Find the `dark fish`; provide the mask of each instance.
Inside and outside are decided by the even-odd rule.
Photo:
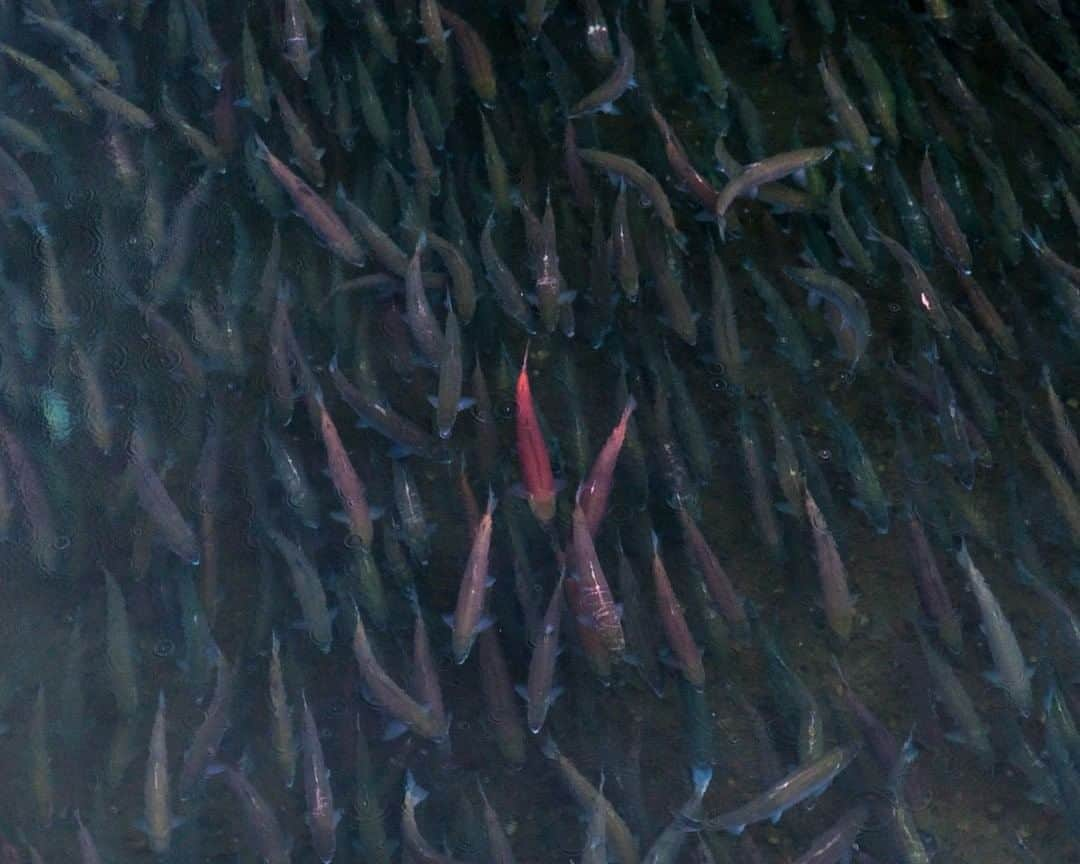
[[[813,308],[823,301],[833,309],[839,318],[841,330],[850,334],[854,351],[847,358],[853,367],[857,365],[866,350],[871,334],[869,314],[864,300],[851,285],[821,269],[785,267],[784,274],[808,291],[808,305]]]
[[[417,702],[392,680],[376,659],[359,614],[355,614],[355,627],[353,643],[353,651],[363,678],[371,694],[372,702],[416,734],[433,741],[441,741],[446,733],[446,726],[438,722],[431,711]]]
[[[443,20],[453,32],[461,59],[474,92],[484,105],[493,106],[496,101],[496,89],[497,85],[492,57],[488,47],[473,27],[461,17],[439,3],[440,14]]]
[[[133,472],[140,505],[157,527],[170,549],[183,560],[193,565],[199,565],[201,555],[199,543],[195,533],[164,486],[159,475],[150,464],[146,444],[140,431],[134,430],[130,444],[130,467]]]
[[[462,579],[454,614],[452,629],[452,648],[455,662],[460,665],[467,659],[475,639],[480,630],[490,626],[490,620],[485,617],[487,594],[493,580],[489,579],[490,554],[493,514],[495,507],[495,496],[489,492],[487,508],[472,542],[470,553]]]
[[[973,266],[972,255],[967,239],[938,181],[928,148],[925,153],[920,172],[922,199],[930,223],[947,259],[964,274],[971,275]]]
[[[722,830],[738,836],[749,825],[770,819],[775,822],[779,820],[785,811],[798,804],[823,792],[841,772],[851,764],[858,752],[858,747],[847,746],[832,749],[819,759],[796,769],[761,794],[740,807],[727,813],[700,821],[690,821],[689,825],[695,829],[714,831]]]
[[[303,758],[303,772],[307,808],[306,817],[315,853],[324,864],[333,860],[336,849],[335,830],[341,815],[340,811],[334,811],[332,789],[330,785],[330,773],[326,766],[318,729],[304,693],[302,691],[302,707],[303,715],[301,731]]]
[[[683,239],[678,230],[670,202],[660,183],[638,163],[624,156],[604,151],[587,148],[583,148],[578,151],[584,162],[593,167],[615,175],[636,188],[650,201],[663,225],[680,243]]]
[[[718,193],[714,207],[714,214],[719,224],[722,238],[724,233],[724,216],[737,198],[754,196],[761,187],[800,172],[829,158],[833,152],[832,148],[824,147],[815,147],[781,153],[741,167],[740,171]]]
[[[525,696],[527,704],[527,720],[530,731],[536,734],[542,729],[549,709],[561,691],[554,686],[554,677],[558,653],[563,604],[564,575],[560,574],[537,632],[532,636],[533,646],[529,667]]]
[[[631,303],[637,301],[639,290],[639,268],[628,213],[625,182],[621,182],[612,213],[610,243],[612,259],[618,282],[623,293]]]
[[[358,416],[357,425],[371,428],[394,444],[390,455],[401,456],[413,453],[429,459],[442,459],[448,455],[441,442],[407,418],[397,412],[381,394],[366,394],[347,380],[338,366],[336,354],[328,364],[328,370],[341,397]]]
[[[619,113],[614,104],[627,90],[635,86],[635,52],[632,44],[624,29],[619,29],[617,38],[619,50],[618,60],[608,76],[597,88],[584,96],[570,108],[569,116],[573,118],[596,112],[615,114]]]
[[[908,519],[911,542],[909,547],[920,601],[923,609],[934,622],[942,640],[956,655],[962,650],[962,623],[953,605],[922,525],[922,521],[913,506],[908,508]]]
[[[477,649],[480,668],[480,678],[488,713],[500,752],[511,765],[522,765],[526,759],[526,739],[506,659],[501,646],[497,627],[489,627],[481,632],[477,638]]]
[[[695,642],[687,624],[683,610],[675,594],[659,551],[659,540],[654,532],[652,539],[652,570],[656,600],[661,623],[674,656],[678,663],[683,675],[690,684],[700,690],[705,685],[705,671],[701,651]]]
[[[223,656],[219,655],[217,666],[217,678],[214,693],[203,720],[193,737],[184,759],[176,789],[182,800],[186,799],[203,778],[215,758],[231,720],[232,699],[234,694],[235,674]],[[289,747],[293,747],[290,736]]]
[[[847,574],[831,532],[808,487],[805,493],[806,512],[813,536],[826,616],[832,630],[842,639],[846,640],[850,635],[854,620],[854,603],[848,588]]]
[[[297,210],[315,233],[332,251],[346,262],[362,267],[366,260],[366,254],[337,214],[310,186],[290,171],[284,163],[270,152],[259,136],[255,135],[256,155],[268,164],[273,175],[290,196]]]
[[[639,864],[639,855],[637,843],[629,827],[608,799],[584,777],[570,759],[561,752],[553,739],[549,737],[543,745],[544,755],[550,760],[554,761],[567,788],[579,806],[592,812],[592,807],[598,804],[603,811],[609,848],[618,864]]]
[[[227,783],[240,806],[251,842],[259,858],[267,864],[288,864],[290,857],[289,849],[285,835],[272,807],[259,793],[241,771],[227,766],[223,774]]]

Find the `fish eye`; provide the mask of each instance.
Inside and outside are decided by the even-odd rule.
[[[894,314],[899,313],[901,308],[899,303],[892,302],[888,304],[888,310]]]
[[[831,450],[827,448],[823,448],[817,452],[818,458],[822,461],[830,461],[832,456]]]
[[[167,638],[161,638],[154,644],[153,651],[154,655],[159,658],[165,658],[170,656],[174,653],[175,645],[173,641]]]
[[[500,406],[498,410],[500,415],[504,419],[510,419],[513,413],[512,407],[508,404],[503,404],[505,405]]]

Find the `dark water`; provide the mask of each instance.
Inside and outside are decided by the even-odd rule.
[[[1080,362],[1079,127],[995,34],[983,4],[957,4],[951,21],[932,20],[920,4],[832,2],[836,27],[828,34],[815,11],[825,3],[766,0],[696,4],[696,15],[732,87],[726,108],[707,94],[692,46],[690,4],[599,4],[614,44],[618,25],[635,48],[637,85],[604,112],[573,119],[578,144],[632,158],[660,181],[682,238],[662,227],[658,203],[627,194],[642,293],[627,297],[608,266],[590,270],[594,213],[575,200],[564,164],[565,111],[612,68],[587,51],[585,12],[590,3],[550,3],[534,40],[519,5],[455,5],[494,62],[495,104],[482,105],[461,58],[469,40],[454,28],[441,64],[423,36],[415,4],[310,2],[300,25],[313,51],[305,82],[284,56],[284,5],[188,2],[0,5],[0,41],[72,80],[95,59],[26,13],[55,17],[95,41],[119,69],[109,90],[148,112],[155,126],[140,130],[84,90],[64,101],[7,53],[0,112],[38,131],[40,142],[4,126],[0,169],[0,829],[5,860],[73,860],[79,851],[77,813],[104,860],[260,860],[244,811],[223,778],[224,765],[248,776],[290,841],[292,861],[314,861],[300,769],[287,787],[274,759],[268,680],[272,638],[279,639],[293,728],[301,730],[301,693],[310,704],[334,790],[337,862],[426,858],[402,838],[401,807],[407,772],[430,794],[417,810],[420,831],[436,851],[464,861],[490,860],[481,785],[520,861],[580,860],[590,803],[577,803],[541,746],[550,740],[606,795],[634,835],[642,857],[692,794],[692,772],[712,772],[704,813],[737,808],[825,749],[862,741],[846,683],[901,745],[910,736],[917,757],[903,791],[869,744],[821,796],[735,838],[723,832],[688,833],[677,860],[794,861],[854,806],[867,810],[856,861],[1080,861],[1079,480],[1050,408],[1043,369],[1075,428]],[[512,683],[526,683],[534,636],[570,542],[574,493],[618,419],[627,387],[639,403],[595,548],[626,616],[618,544],[625,549],[644,604],[645,640],[607,661],[585,656],[592,622],[564,612],[556,682],[563,690],[537,735],[526,731],[523,701],[509,719],[492,716],[478,645],[461,666],[441,617],[453,613],[470,548],[469,497],[482,508],[489,488],[497,500],[486,607]],[[439,372],[419,360],[406,323],[401,273],[350,288],[389,266],[372,254],[364,267],[340,260],[295,212],[295,204],[255,155],[255,134],[296,174],[315,182],[277,103],[267,122],[255,112],[241,42],[246,19],[265,77],[279,87],[317,149],[324,179],[316,186],[343,219],[337,187],[411,255],[420,230],[446,237],[476,281],[470,316],[461,276],[429,249],[427,296],[442,328],[447,288],[463,324],[464,396],[474,396],[479,362],[492,401],[459,414],[446,448],[405,456],[372,429],[359,429],[328,368],[331,361],[431,436]],[[481,260],[481,231],[494,207],[500,256],[529,294],[537,289],[532,257],[515,203],[503,210],[485,160],[482,115],[509,173],[514,198],[542,218],[549,189],[564,289],[573,293],[573,324],[527,334],[498,304]],[[671,123],[698,172],[719,188],[716,139],[742,164],[796,147],[838,143],[803,187],[806,213],[740,198],[729,213],[722,243],[713,221],[684,189],[648,111],[655,105]],[[954,304],[977,334],[946,336],[913,301],[876,230],[918,251],[905,215],[924,213],[919,169],[928,150],[973,251],[973,274],[965,278],[931,245],[924,271],[944,303]],[[352,650],[355,599],[377,656],[407,690],[415,673],[413,596],[419,599],[450,716],[449,740],[383,739],[389,716],[375,705]],[[845,144],[815,65],[829,52],[874,137],[885,135],[851,54],[847,27],[913,89],[919,128],[901,114],[898,147],[877,143],[873,172]],[[799,477],[807,476],[843,561],[856,612],[847,639],[825,617],[815,549],[806,521],[783,507],[768,398],[803,440]],[[954,553],[965,542],[1030,664],[1032,704],[1026,713],[985,678],[994,667],[979,605]],[[514,386],[527,345],[530,386],[561,491],[554,521],[545,530],[523,498]],[[1062,19],[1050,3],[996,3],[1017,38],[1023,39],[1075,94],[1079,8],[1065,0]],[[812,307],[781,269],[817,266],[848,282],[864,300],[872,334],[857,363],[841,351],[821,306]],[[153,852],[138,825],[159,692],[164,694],[172,813],[169,851]],[[343,505],[331,480],[316,391],[377,511],[371,548],[333,516]],[[948,650],[918,595],[908,512],[916,509],[962,625],[963,650]],[[655,603],[651,531],[705,664],[702,690],[683,681]],[[216,656],[235,672],[235,697],[206,775],[186,796],[176,787],[211,703]],[[694,518],[751,615],[747,631],[724,627],[680,526],[680,505]],[[298,545],[317,570],[334,628],[327,652],[312,640],[276,535]],[[988,732],[992,756],[955,741],[959,722],[929,678],[918,633],[957,676]],[[888,532],[879,533],[853,500],[859,498],[826,399],[855,432],[887,500]],[[718,362],[709,250],[727,270],[742,345],[741,369]],[[749,268],[779,290],[810,347],[811,363],[802,373],[787,358]],[[399,458],[417,486],[430,548],[425,558],[409,548],[391,463]],[[864,275],[846,259],[824,196],[841,180],[845,212],[871,259]],[[697,339],[680,338],[665,306],[658,261],[672,261]],[[941,394],[954,393],[972,443],[973,485],[950,447]],[[814,706],[824,744],[808,741],[806,709],[781,686],[767,644],[776,644]],[[287,444],[311,489],[310,510],[284,486],[267,432]],[[411,95],[439,173],[437,191],[416,167],[405,112]],[[988,114],[990,138],[951,100],[938,49]],[[585,168],[606,243],[619,185],[604,171]],[[976,147],[1000,167],[1018,202],[1019,227],[974,154]],[[766,497],[757,503],[742,441],[750,418]],[[131,658],[137,697],[128,711],[118,697],[116,657]],[[119,607],[107,611],[106,572],[119,588],[132,649],[118,649]],[[779,16],[781,51],[768,50],[768,28],[754,27],[754,5]],[[1038,232],[1072,267],[1047,263],[1019,234]],[[274,400],[273,358],[286,358],[294,392]],[[901,843],[892,807],[913,814],[915,842]],[[763,153],[733,87],[756,107]],[[1000,317],[1007,333],[978,305],[973,283]],[[228,59],[222,81],[199,57]],[[387,844],[379,849],[364,828],[380,822]],[[655,655],[658,696],[641,653]],[[775,545],[755,502],[776,520]],[[71,98],[86,104],[85,122],[71,114]]]

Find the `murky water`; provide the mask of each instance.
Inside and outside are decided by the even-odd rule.
[[[858,861],[1080,862],[1080,640],[1080,495],[1075,433],[1080,362],[1078,24],[1076,3],[959,3],[946,20],[938,4],[757,0],[734,3],[466,3],[440,7],[389,0],[239,4],[176,0],[80,3],[0,2],[0,260],[5,314],[0,319],[0,833],[4,860],[105,860],[318,860],[307,760],[320,744],[339,821],[333,861],[504,861],[483,795],[517,860],[697,861]],[[574,500],[631,395],[637,400],[594,545],[627,646],[606,651],[602,615],[591,612],[587,561],[573,527]],[[734,810],[836,747],[863,746],[824,791],[734,835],[694,821]],[[726,184],[723,149],[742,166],[785,151],[824,145],[828,158],[734,201],[721,234],[707,200]],[[453,659],[452,627],[476,525],[490,492],[495,504],[487,578],[479,573],[481,633],[461,665]],[[571,581],[557,623],[556,697],[536,734],[525,728],[528,697],[561,567]],[[971,274],[928,220],[927,163],[971,250]],[[872,171],[818,71],[819,58],[837,73],[872,136]],[[518,281],[532,328],[516,321],[483,243],[490,214],[492,247]],[[164,694],[166,797],[153,791],[148,765],[158,694]],[[852,294],[810,296],[784,272],[798,266],[844,280]],[[695,524],[739,598],[727,607],[690,539]],[[594,792],[574,792],[557,752],[611,802],[613,816],[590,821]],[[641,276],[634,296],[615,242],[622,205]],[[883,234],[919,259],[930,290],[913,293]],[[272,700],[275,638],[292,738],[282,748]],[[964,542],[1002,614],[975,596],[955,555]],[[443,443],[429,395],[469,398]],[[443,350],[452,307],[462,331],[460,394]],[[943,582],[921,590],[915,512]],[[544,511],[537,448],[548,451],[558,497],[553,519]],[[725,343],[717,263],[725,272],[740,346]],[[1017,645],[1021,673],[1003,688],[984,677]],[[599,85],[619,113],[566,114]],[[799,858],[845,817],[860,825],[831,849]],[[961,623],[956,636],[927,597],[942,586]],[[242,802],[243,777],[266,803],[260,830]],[[595,151],[632,159],[658,183],[672,210],[644,179]],[[980,751],[956,705],[964,697],[989,743]],[[725,102],[700,48],[704,37],[729,84]],[[447,736],[422,731],[438,709],[434,681],[449,718]],[[426,675],[415,610],[425,620],[435,673]],[[867,737],[854,695],[890,734]],[[419,786],[418,841],[401,816]],[[700,812],[675,816],[712,772]],[[701,176],[697,196],[679,171],[680,149]],[[666,605],[651,538],[678,602]],[[357,609],[375,661],[355,650]],[[875,89],[860,43],[890,82]],[[519,370],[527,350],[531,403],[521,398]],[[393,705],[373,661],[402,689]],[[810,531],[807,489],[826,523]],[[636,87],[618,82],[630,48]],[[845,573],[821,575],[834,547]],[[300,742],[306,701],[317,732]],[[412,313],[424,296],[435,333]],[[288,853],[268,854],[277,822]],[[705,686],[688,683],[701,649]],[[405,268],[423,236],[412,288]],[[533,409],[542,435],[521,431]],[[365,236],[364,216],[390,239]],[[679,139],[665,151],[664,118]]]

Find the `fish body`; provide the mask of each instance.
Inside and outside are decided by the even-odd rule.
[[[307,81],[311,73],[311,52],[308,41],[308,37],[300,0],[285,0],[284,7],[284,24],[283,28],[284,42],[284,54],[287,61],[301,79]]]
[[[832,630],[843,640],[849,638],[854,621],[854,602],[849,592],[847,574],[832,534],[808,487],[806,493],[806,511],[813,537],[820,581],[823,594],[826,617]]]
[[[285,835],[272,807],[261,795],[242,772],[232,767],[226,767],[224,775],[228,786],[240,805],[256,853],[261,860],[267,864],[289,864],[290,855]]]
[[[661,623],[672,651],[686,680],[694,687],[700,690],[704,688],[705,680],[705,671],[701,652],[694,640],[686,621],[683,609],[676,596],[659,552],[659,541],[654,533],[653,540],[652,568],[655,595]]]
[[[48,749],[48,721],[45,687],[42,683],[38,688],[31,712],[28,744],[30,790],[34,813],[37,823],[45,829],[52,824],[55,811],[55,793],[51,760]]]
[[[775,561],[783,556],[782,536],[775,514],[763,451],[756,424],[747,399],[742,395],[738,402],[735,420],[745,474],[751,493],[751,507],[760,539],[764,542]]]
[[[428,562],[430,550],[429,537],[429,528],[417,485],[415,479],[402,460],[393,460],[392,470],[395,505],[406,543],[416,562],[425,566]]]
[[[1022,236],[1024,232],[1024,219],[1020,205],[1011,184],[1005,167],[972,139],[968,143],[983,174],[992,196],[994,205],[992,222],[1005,258],[1013,265],[1018,263],[1022,255]]]
[[[326,176],[322,161],[324,148],[317,147],[308,128],[287,99],[280,86],[272,82],[273,93],[290,145],[294,159],[309,182],[320,188],[325,184]]]
[[[694,55],[703,84],[714,104],[721,110],[726,109],[730,83],[726,74],[720,66],[711,44],[698,20],[696,7],[691,6],[691,41]]]
[[[455,662],[460,666],[468,657],[478,632],[491,624],[485,617],[487,594],[491,584],[489,577],[490,552],[495,504],[494,496],[489,494],[487,507],[473,540],[460,588],[453,618],[452,633],[452,649]]]
[[[373,540],[373,522],[364,484],[353,466],[335,425],[322,399],[322,395],[319,391],[315,398],[319,429],[326,453],[330,478],[344,509],[347,525],[351,535],[357,537],[365,546],[370,546]]]
[[[858,74],[868,94],[873,118],[882,131],[885,140],[894,150],[899,147],[900,141],[896,113],[896,98],[891,84],[877,60],[872,49],[868,43],[857,37],[849,24],[846,36],[846,49]]]
[[[554,685],[554,677],[558,655],[563,603],[564,578],[561,574],[550,599],[544,616],[534,637],[526,687],[527,721],[530,731],[535,735],[542,729],[550,707],[558,696],[558,692]]]
[[[25,21],[47,33],[54,39],[62,44],[67,50],[76,55],[93,71],[95,75],[111,87],[115,87],[120,82],[120,74],[117,65],[97,43],[80,31],[58,18],[48,17],[27,8],[25,12]]]
[[[235,672],[219,653],[217,668],[217,678],[214,693],[203,720],[193,736],[191,744],[185,756],[177,784],[177,791],[182,799],[187,798],[203,778],[215,757],[230,723],[232,703],[235,687]]]
[[[6,417],[0,415],[0,447],[6,455],[12,481],[20,499],[30,532],[31,551],[35,561],[46,573],[53,574],[59,572],[62,541],[56,529],[54,514],[39,468]]]
[[[682,186],[700,202],[707,212],[712,212],[715,208],[717,192],[709,182],[694,167],[683,145],[670,125],[654,105],[651,109],[651,115],[664,141],[665,151],[670,167]]]
[[[926,216],[918,201],[912,193],[902,172],[895,158],[890,155],[884,158],[884,181],[894,210],[899,218],[907,246],[912,252],[917,260],[925,269],[933,266],[933,242],[930,227]]]
[[[440,438],[445,440],[450,438],[458,413],[464,406],[462,398],[463,367],[460,325],[452,307],[448,309],[446,318],[443,350],[439,370],[435,425]]]
[[[695,346],[698,338],[697,316],[691,307],[683,286],[684,263],[677,248],[665,237],[656,232],[649,232],[646,236],[646,249],[656,286],[656,290],[664,316],[663,320],[687,345]]]
[[[4,43],[0,43],[0,53],[17,66],[25,70],[37,79],[40,83],[57,101],[59,109],[82,122],[88,122],[92,116],[88,107],[77,94],[74,87],[58,72],[35,58],[19,51]]]
[[[572,796],[581,808],[593,814],[593,806],[599,803],[604,815],[605,829],[610,855],[620,864],[639,864],[639,855],[637,843],[629,827],[610,802],[577,768],[572,761],[561,752],[553,739],[548,738],[543,747],[543,752],[546,757],[556,763],[560,775]]]
[[[497,84],[491,52],[480,36],[470,23],[441,4],[439,6],[441,17],[452,32],[473,91],[484,105],[492,106],[496,103]]]
[[[1031,712],[1033,702],[1030,680],[1031,674],[1016,636],[999,602],[990,589],[988,584],[967,550],[966,544],[962,544],[957,559],[967,576],[981,614],[983,630],[986,636],[1001,684],[1019,711],[1025,716]]]
[[[869,819],[870,811],[866,805],[859,804],[849,810],[833,825],[815,838],[808,850],[795,860],[794,864],[835,864],[849,858],[859,835]]]
[[[478,779],[478,785],[484,807],[484,822],[488,839],[488,847],[491,864],[515,864],[515,859],[509,839],[497,813],[485,794],[483,786]]]
[[[271,737],[273,753],[279,775],[287,788],[291,788],[295,778],[296,760],[296,747],[294,741],[294,728],[291,709],[288,703],[280,654],[280,643],[276,631],[272,636],[272,647],[268,670],[268,679],[269,699],[271,707]]]
[[[158,704],[152,728],[144,785],[145,813],[149,843],[152,851],[158,855],[166,854],[170,849],[172,825],[172,815],[170,803],[170,787],[165,733],[166,727],[164,692],[159,692]]]
[[[624,442],[628,423],[637,406],[636,401],[632,395],[625,404],[619,421],[609,435],[581,488],[580,501],[591,535],[596,536],[607,509],[607,504],[613,484],[616,464]]]
[[[816,760],[801,766],[784,777],[760,795],[733,811],[703,820],[699,825],[706,830],[723,830],[739,836],[747,826],[770,819],[777,822],[786,810],[823,792],[841,772],[851,764],[858,752],[858,747],[846,746],[832,749]]]
[[[261,138],[255,135],[257,157],[268,164],[271,172],[291,198],[298,212],[320,239],[341,259],[356,266],[363,266],[366,260],[366,254],[344,223],[329,204],[322,198],[305,182],[288,169],[286,165],[269,151]]]
[[[626,194],[626,182],[621,182],[612,213],[610,239],[610,248],[617,280],[623,293],[630,302],[636,302],[639,294],[639,266],[630,224]]]
[[[580,592],[581,604],[589,620],[584,624],[595,629],[607,650],[613,653],[620,653],[625,647],[625,640],[621,625],[619,612],[599,560],[579,497],[574,507],[572,534],[573,557],[576,573],[573,577]]]
[[[832,428],[834,437],[840,446],[847,470],[851,478],[857,497],[855,501],[879,534],[887,534],[889,529],[889,503],[883,490],[875,467],[853,427],[827,399],[823,406],[823,411]]]
[[[336,354],[330,363],[328,370],[341,397],[358,416],[357,426],[370,428],[393,443],[397,455],[415,454],[427,459],[444,460],[449,457],[443,444],[429,433],[399,413],[378,393],[366,393],[346,379],[337,364]]]
[[[187,21],[187,31],[198,62],[198,72],[215,91],[221,90],[223,76],[228,60],[219,46],[210,27],[203,7],[195,0],[183,0]]]
[[[874,142],[859,109],[849,95],[837,64],[831,56],[824,56],[818,65],[821,78],[829,103],[836,118],[836,123],[840,131],[858,158],[863,169],[868,172],[873,172],[875,161],[875,153]]]
[[[556,488],[547,447],[535,410],[528,374],[526,353],[518,376],[515,390],[517,451],[525,489],[531,510],[540,523],[547,524],[554,518]]]
[[[532,311],[526,301],[524,292],[512,271],[500,255],[496,246],[494,237],[495,215],[494,210],[486,222],[480,238],[480,252],[487,275],[493,287],[500,306],[507,315],[521,325],[528,334],[536,333],[536,324]]]
[[[922,267],[913,255],[900,242],[877,231],[875,238],[884,244],[886,248],[900,267],[914,307],[922,314],[926,316],[935,331],[946,337],[951,333],[951,325],[944,307],[936,290],[933,286]]]
[[[808,304],[812,309],[822,300],[835,310],[841,322],[841,329],[852,334],[854,354],[848,357],[854,367],[865,353],[871,334],[870,318],[865,302],[856,290],[846,282],[821,269],[785,267],[784,274],[808,291]]]
[[[714,214],[722,227],[725,214],[737,198],[753,196],[760,187],[780,180],[818,164],[829,158],[833,152],[832,148],[824,147],[815,147],[795,150],[782,153],[742,166],[742,170],[725,185],[718,193],[714,208]]]
[[[303,716],[301,736],[303,755],[303,772],[307,809],[306,818],[316,855],[326,864],[333,860],[336,849],[335,829],[340,815],[334,810],[332,789],[330,785],[330,773],[326,766],[319,733],[305,695],[301,694]]]
[[[113,576],[107,570],[105,574],[106,596],[106,656],[113,692],[119,713],[124,717],[131,717],[138,710],[138,690],[134,651],[125,599]]]
[[[294,593],[302,612],[305,626],[311,638],[324,654],[330,651],[332,639],[331,619],[327,604],[326,593],[314,564],[300,546],[278,531],[271,529],[268,536],[287,563]]]
[[[972,253],[966,237],[937,179],[928,149],[925,154],[920,171],[920,175],[923,204],[936,237],[950,263],[966,275],[971,275],[973,266]]]
[[[264,122],[269,122],[271,115],[270,95],[265,76],[247,14],[245,13],[241,38],[241,62],[244,86],[244,92],[253,112]]]
[[[1080,484],[1080,444],[1065,407],[1054,387],[1049,367],[1044,365],[1042,371],[1042,382],[1053,421],[1060,450],[1068,467],[1073,475],[1075,482]]]
[[[658,661],[655,629],[646,618],[647,613],[636,573],[622,545],[620,536],[617,546],[618,559],[617,586],[623,608],[621,620],[626,644],[625,661],[636,667],[644,681],[658,697],[663,697],[665,689],[665,677]]]
[[[960,653],[962,646],[962,623],[949,596],[921,520],[912,507],[908,515],[909,532],[911,541],[909,547],[916,579],[916,584],[922,608],[933,621],[943,642],[956,654]]]
[[[766,316],[776,332],[779,345],[778,351],[796,370],[801,375],[808,375],[813,367],[813,361],[810,346],[804,331],[787,302],[772,283],[756,267],[751,260],[747,259],[743,261],[743,268],[749,271],[752,286],[766,308]]]
[[[426,706],[421,705],[392,680],[376,659],[362,621],[357,613],[355,623],[353,650],[361,674],[371,694],[372,700],[376,705],[418,735],[433,741],[442,741],[447,730]]]
[[[427,47],[440,65],[445,63],[449,57],[449,47],[447,39],[447,32],[443,23],[439,5],[437,0],[420,0],[419,7],[420,24],[425,38]]]
[[[501,647],[497,628],[490,627],[480,633],[477,639],[477,649],[481,672],[481,686],[499,750],[508,763],[515,766],[523,765],[526,760],[526,738],[506,658]]]
[[[617,38],[619,53],[617,61],[606,79],[595,89],[585,95],[570,108],[569,115],[572,119],[596,112],[619,113],[614,104],[627,90],[635,86],[634,78],[636,58],[633,45],[625,31],[620,28]]]
[[[277,433],[271,424],[265,424],[263,438],[274,472],[285,494],[286,501],[307,527],[317,528],[321,522],[317,493],[305,468],[298,450]]]
[[[993,764],[994,754],[988,729],[963,685],[951,666],[933,647],[922,631],[918,630],[919,639],[933,685],[935,696],[945,707],[950,716],[958,726],[958,732],[952,734],[952,738],[964,744],[976,753],[984,765]]]
[[[661,223],[678,241],[682,236],[678,231],[673,210],[669,200],[659,181],[639,164],[633,160],[623,156],[605,151],[588,148],[580,148],[579,153],[584,162],[593,167],[615,175],[636,188],[651,202]]]
[[[421,233],[409,262],[405,277],[406,296],[405,311],[406,322],[416,344],[425,360],[434,365],[439,364],[445,350],[444,335],[431,308],[424,288],[421,269],[421,256],[427,241],[427,236]]]

